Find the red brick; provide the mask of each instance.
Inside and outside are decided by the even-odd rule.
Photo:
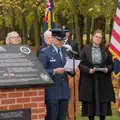
[[[38,95],[44,95],[44,91],[40,91],[39,90]]]
[[[7,110],[7,106],[0,106],[0,110]]]
[[[1,104],[15,104],[15,99],[2,99],[1,102]]]
[[[19,109],[23,108],[23,104],[17,104],[13,105],[9,105],[9,108],[10,110],[15,109]]]
[[[19,92],[15,93],[8,93],[8,97],[12,98],[21,97],[23,96],[23,93],[22,92]]]
[[[24,92],[24,96],[26,97],[27,96],[37,96],[37,91],[32,91],[30,92]]]
[[[46,106],[44,102],[43,100],[43,102],[41,101],[42,102],[38,104],[38,107],[45,107]]]
[[[32,110],[32,116],[31,114],[32,120],[35,120],[44,119],[45,117],[46,112],[45,111],[44,94],[44,88],[38,87],[35,88],[24,88],[8,89],[2,89],[2,90],[0,89],[2,91],[0,95],[0,98],[3,98],[0,100],[0,104],[3,104],[0,106],[0,110],[12,110],[16,109],[31,108]]]
[[[17,103],[26,103],[30,102],[30,98],[17,98]]]
[[[43,91],[43,88],[39,87],[33,87],[35,88],[31,88],[31,90],[41,90],[42,89]]]
[[[44,101],[44,96],[42,97],[33,97],[31,98],[31,102],[35,102]]]
[[[46,89],[43,88],[41,89],[38,90],[40,91],[44,91]]]
[[[37,119],[37,115],[32,115],[32,120]]]
[[[0,93],[0,98],[7,98],[7,93]]]
[[[26,103],[25,105],[24,103],[24,108],[33,108],[37,107],[37,103]]]
[[[45,118],[45,114],[39,114],[38,116],[40,117],[37,119],[44,119]]]
[[[17,91],[30,91],[30,88],[19,88],[17,89],[15,90]]]
[[[1,92],[15,92],[16,90],[16,88],[11,88],[7,89],[1,89]]]
[[[45,112],[45,108],[36,108],[32,109],[32,111],[33,115],[35,113],[44,113]]]

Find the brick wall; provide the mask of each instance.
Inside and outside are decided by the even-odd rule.
[[[45,115],[45,111],[44,96],[44,88],[14,88],[12,89],[0,89],[0,110],[13,110],[27,108],[31,108],[32,113],[31,117],[32,115],[32,120],[44,120]]]

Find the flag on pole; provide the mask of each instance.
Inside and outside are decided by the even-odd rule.
[[[118,111],[120,114],[120,0],[118,0],[118,6],[116,11],[116,15],[115,15],[113,28],[112,33],[111,40],[109,48],[109,51],[113,54],[114,58],[114,70],[113,74],[115,78],[119,79],[119,89],[118,104]]]
[[[114,73],[113,74],[115,78],[118,78],[120,75],[120,0],[118,0],[118,6],[116,12],[116,14],[114,19],[114,23],[112,33],[111,40],[109,48],[109,51],[113,54],[114,58]]]
[[[54,10],[53,12],[54,7],[53,0],[47,0],[46,9],[45,15],[44,22],[43,35],[45,31],[48,30],[49,30],[56,27],[54,16]],[[45,47],[46,46],[44,40],[44,35],[42,38],[42,47]]]
[[[113,28],[112,33],[111,41],[109,49],[112,54],[120,61],[120,0],[118,2],[118,7],[116,11],[116,14],[114,20],[114,24]]]
[[[114,78],[119,79],[120,79],[120,62],[115,56],[114,61],[114,69],[113,74]]]

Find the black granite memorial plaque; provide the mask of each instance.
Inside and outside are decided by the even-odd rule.
[[[25,109],[15,110],[1,111],[0,112],[0,120],[31,120],[31,109],[30,108],[26,109],[28,108]]]
[[[41,64],[38,58],[33,54],[31,50],[28,46],[22,45],[8,45],[4,46],[0,46],[0,88],[5,88],[18,87],[41,86],[45,86],[52,85],[53,83],[52,79],[49,76],[46,71]]]

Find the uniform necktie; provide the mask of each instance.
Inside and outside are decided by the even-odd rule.
[[[58,55],[61,62],[62,64],[63,62],[62,55],[61,52],[60,54],[61,50],[62,49],[58,48]]]

